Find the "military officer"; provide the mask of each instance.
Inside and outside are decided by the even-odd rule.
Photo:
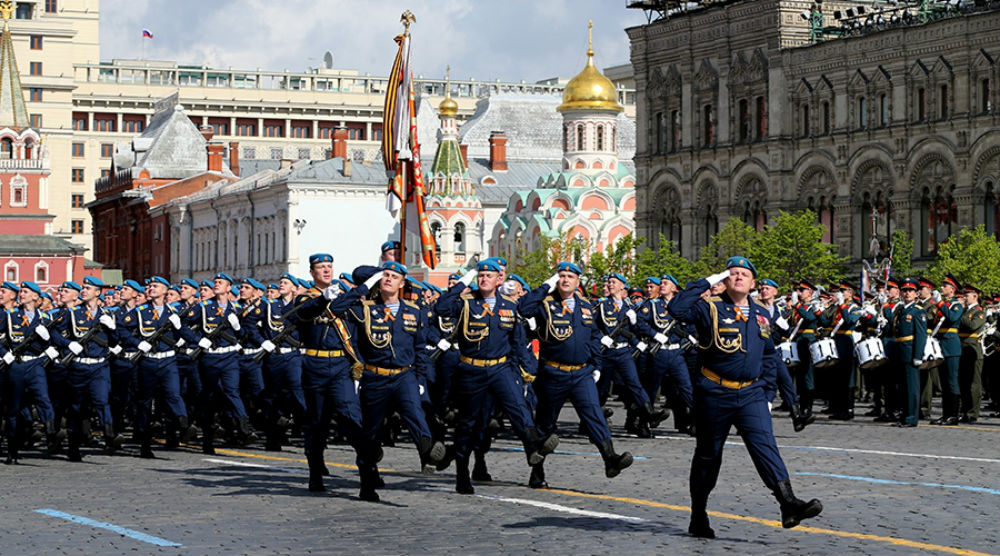
[[[721,463],[722,450],[731,427],[735,424],[760,476],[779,502],[783,528],[795,527],[801,520],[814,517],[822,511],[822,504],[816,499],[806,502],[797,498],[792,491],[788,473],[775,442],[768,407],[769,397],[773,399],[778,356],[771,339],[771,324],[765,308],[748,298],[757,274],[752,262],[743,257],[732,257],[727,262],[727,270],[690,284],[671,304],[670,312],[675,318],[687,320],[695,326],[701,349],[701,368],[694,374],[695,415],[697,444],[691,466],[690,485],[692,500],[692,514],[689,533],[696,537],[715,538],[706,511],[708,497],[716,483]],[[702,298],[703,293],[714,285],[725,281],[725,290],[722,295]]]
[[[524,329],[517,321],[517,301],[496,292],[501,283],[501,266],[497,261],[486,259],[465,275],[441,297],[436,307],[437,313],[443,317],[455,319],[460,331],[454,338],[459,347],[459,364],[454,377],[456,398],[459,410],[455,436],[456,476],[456,491],[462,494],[474,494],[469,471],[469,458],[472,447],[485,432],[489,409],[493,404],[485,402],[491,396],[503,410],[524,446],[529,465],[538,465],[558,444],[558,438],[553,434],[543,437],[537,430],[524,398],[521,385],[521,369],[528,365],[522,360],[529,356],[524,348],[528,344]],[[476,279],[479,289],[473,294],[463,295],[463,290]]]
[[[942,397],[943,416],[930,422],[931,424],[944,425],[957,425],[961,395],[959,385],[959,367],[962,350],[962,346],[959,335],[959,323],[965,311],[962,303],[956,294],[960,292],[959,282],[953,274],[947,273],[942,283],[940,299],[935,302],[938,314],[942,322],[936,337],[939,341],[944,359],[944,364],[939,371],[940,382],[943,388]]]
[[[110,351],[114,356],[111,361],[111,393],[110,402],[113,420],[120,431],[125,430],[126,418],[130,419],[133,414],[133,401],[136,379],[136,367],[129,359],[135,357],[135,350],[125,351],[124,347],[118,344],[115,334],[116,345],[111,346]],[[138,305],[137,300],[139,294],[144,288],[136,280],[128,279],[123,282],[118,294],[119,300],[113,313],[116,320],[116,327],[121,327],[125,316]]]
[[[794,383],[784,361],[778,356],[777,361],[776,375],[777,387],[781,394],[783,402],[788,405],[793,424],[794,431],[799,432],[815,421],[814,415],[804,416],[799,405]],[[772,343],[776,343],[790,332],[789,324],[786,319],[782,316],[779,308],[774,302],[779,290],[777,282],[770,279],[764,279],[759,282],[759,293],[758,302],[766,309],[766,315],[771,323]]]
[[[605,475],[612,479],[634,462],[630,452],[615,453],[608,425],[599,403],[596,384],[600,377],[599,365],[602,333],[595,323],[593,306],[579,294],[580,278],[584,271],[572,262],[560,262],[557,267],[557,272],[542,285],[523,297],[518,304],[518,312],[526,318],[536,318],[540,343],[540,356],[537,377],[532,385],[538,397],[536,424],[540,433],[546,436],[555,432],[559,414],[568,397],[572,403],[591,442],[596,445],[605,463]],[[546,487],[543,463],[532,467],[529,485],[535,488]]]
[[[201,384],[196,362],[191,359],[190,354],[193,348],[187,344],[185,339],[178,333],[177,353],[175,361],[179,374],[182,397],[185,403],[190,422],[192,417],[198,414],[196,410],[196,402],[201,393]],[[189,278],[181,279],[180,288],[180,302],[175,312],[182,315],[187,311],[193,308],[198,303],[199,283]],[[168,437],[168,447],[174,447],[172,437]]]
[[[978,421],[982,397],[982,372],[984,356],[982,344],[980,338],[986,322],[985,313],[979,303],[980,292],[974,285],[965,285],[965,305],[963,314],[960,320],[958,333],[962,345],[959,380],[961,396],[959,421],[965,423],[974,423]]]
[[[812,283],[806,280],[800,280],[796,286],[797,303],[793,304],[792,319],[789,324],[794,328],[798,326],[796,341],[800,360],[800,364],[793,370],[801,412],[805,418],[813,416],[813,399],[815,386],[813,364],[809,347],[816,339],[816,330],[820,324],[820,316],[822,312],[818,300],[812,299],[816,288]]]
[[[263,339],[257,334],[259,322],[263,315],[262,300],[266,287],[260,282],[250,277],[243,277],[238,287],[238,299],[241,334],[239,336],[239,342],[241,346],[239,358],[241,397],[254,424],[259,425],[261,422],[260,417],[268,411],[263,406],[264,401],[261,397],[264,389],[264,384],[261,365],[258,355],[262,349],[260,344]]]
[[[912,278],[905,278],[900,285],[901,302],[894,309],[891,327],[895,340],[895,352],[898,359],[898,369],[902,371],[901,386],[901,398],[902,416],[897,426],[904,427],[916,427],[918,423],[921,390],[920,385],[920,371],[928,332],[927,327],[927,311],[917,301],[918,282]]]
[[[381,253],[380,264],[386,262],[395,261],[402,262],[402,257],[400,251],[401,246],[400,241],[390,240],[383,243],[380,249]]]
[[[830,393],[829,397],[831,414],[830,420],[853,420],[854,414],[855,360],[853,335],[862,315],[861,309],[854,301],[854,292],[856,288],[851,282],[844,280],[839,285],[841,290],[834,294],[835,302],[827,311],[827,321],[836,331],[833,336],[838,355],[836,363],[828,369]]]
[[[918,277],[918,292],[917,303],[926,311],[927,327],[928,336],[937,328],[939,321],[943,325],[944,321],[943,317],[938,309],[937,305],[941,298],[941,293],[935,289],[937,284],[925,277]],[[933,392],[942,391],[941,376],[937,365],[926,369],[921,369],[920,376],[920,418],[930,419]]]

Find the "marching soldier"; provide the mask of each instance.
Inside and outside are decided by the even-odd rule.
[[[788,405],[793,424],[794,431],[799,432],[815,421],[814,415],[804,416],[801,411],[792,378],[784,361],[779,356],[776,362],[777,366],[776,373],[777,387],[781,394],[783,402]],[[790,332],[788,322],[781,316],[779,307],[773,302],[778,292],[778,284],[770,279],[764,279],[760,281],[758,302],[766,309],[766,315],[772,324],[772,342],[776,343]]]
[[[979,305],[979,289],[971,285],[965,285],[965,303],[964,312],[960,321],[958,334],[962,343],[959,379],[961,398],[959,423],[974,423],[978,421],[982,397],[982,372],[984,356],[982,344],[980,338],[986,322],[985,313]]]
[[[676,392],[684,380],[679,377],[688,375],[688,369],[682,354],[681,345],[684,337],[673,328],[678,324],[668,313],[668,307],[676,289],[676,281],[670,274],[660,278],[660,286],[657,297],[650,298],[638,311],[637,329],[650,345],[659,344],[656,352],[647,357],[643,381],[645,393],[645,405],[639,405],[640,416],[648,423],[649,428],[655,428],[666,415],[662,413],[653,411],[652,402],[661,389],[674,410],[675,420],[678,430],[686,428],[685,417],[687,408],[691,404],[682,402]],[[645,434],[649,429],[639,429]],[[665,381],[669,373],[671,380]]]
[[[942,405],[943,415],[938,419],[932,420],[930,424],[945,425],[957,425],[961,394],[959,386],[959,367],[962,351],[962,346],[959,335],[959,323],[965,311],[963,305],[956,296],[960,287],[957,278],[949,273],[945,277],[941,287],[940,299],[935,302],[938,315],[942,322],[937,335],[944,358],[944,364],[939,372],[943,389],[942,396]]]
[[[828,309],[829,315],[826,319],[837,330],[833,337],[837,350],[838,356],[836,364],[829,369],[830,407],[831,413],[829,417],[832,420],[852,420],[854,416],[854,397],[855,375],[854,345],[853,334],[862,314],[860,307],[854,303],[855,286],[845,279],[839,285],[841,289],[835,295],[835,304]]]
[[[249,415],[254,419],[253,423],[259,426],[261,417],[266,411],[261,398],[264,387],[261,365],[258,356],[262,349],[260,343],[263,339],[257,333],[259,321],[262,317],[261,301],[266,288],[262,283],[250,277],[243,277],[238,287],[238,314],[240,318],[240,331],[239,342],[241,347],[239,358],[240,377],[239,382],[242,399]],[[251,435],[251,439],[257,435]]]
[[[196,410],[196,402],[201,393],[201,384],[196,362],[189,357],[193,348],[187,344],[185,339],[178,333],[177,354],[175,360],[179,375],[181,391],[189,419],[198,414]],[[187,311],[194,308],[198,302],[199,284],[194,280],[187,278],[180,281],[180,300],[176,312],[182,315]],[[168,447],[174,447],[173,437],[168,437]]]
[[[918,282],[911,278],[905,278],[900,285],[901,303],[894,309],[891,327],[891,332],[894,336],[895,351],[897,358],[897,368],[902,371],[901,388],[901,398],[902,417],[896,426],[903,427],[916,427],[918,423],[921,390],[920,385],[920,372],[927,336],[927,311],[916,301]]]
[[[455,435],[456,491],[461,494],[474,494],[469,471],[469,458],[472,448],[486,433],[487,411],[494,404],[486,402],[488,397],[494,399],[504,411],[518,437],[522,440],[529,465],[538,465],[558,446],[558,439],[553,433],[543,437],[537,430],[522,393],[520,370],[525,367],[527,341],[524,329],[517,321],[517,301],[497,293],[502,269],[497,261],[485,259],[442,296],[437,305],[438,314],[446,318],[453,318],[460,331],[454,338],[459,347],[459,364],[455,374],[455,390],[459,413]],[[464,288],[478,278],[478,292],[463,296]]]
[[[675,318],[687,320],[695,326],[700,343],[702,368],[692,375],[694,379],[695,413],[697,442],[691,468],[690,485],[692,500],[692,515],[688,533],[696,537],[715,538],[707,516],[707,500],[716,483],[721,464],[722,449],[731,427],[735,424],[764,483],[774,494],[780,506],[783,528],[795,527],[801,520],[814,517],[823,510],[819,500],[802,501],[793,494],[788,473],[775,442],[768,407],[769,397],[773,399],[778,356],[771,338],[771,326],[765,308],[748,298],[756,277],[756,268],[745,257],[732,257],[727,262],[727,270],[690,284],[671,304],[670,312]],[[726,287],[723,294],[702,299],[703,292],[723,281]]]
[[[795,294],[793,300],[797,297],[797,303],[793,303],[793,317],[790,323],[792,327],[799,326],[796,342],[800,359],[800,363],[794,371],[794,375],[800,407],[803,415],[806,419],[813,416],[814,372],[811,354],[809,347],[816,339],[816,331],[820,324],[821,311],[819,301],[812,298],[816,288],[813,284],[805,280],[801,280],[795,288]]]
[[[927,314],[927,334],[930,335],[941,317],[936,304],[941,300],[941,293],[935,289],[936,285],[926,277],[918,277],[918,298],[917,302]],[[920,398],[920,418],[930,419],[933,392],[941,391],[940,374],[937,366],[926,369],[921,369],[920,376],[921,393]],[[922,358],[923,352],[918,355]]]
[[[110,402],[112,414],[112,422],[116,424],[119,431],[125,430],[126,417],[131,417],[133,413],[133,398],[136,380],[135,371],[135,365],[128,359],[135,356],[135,350],[125,351],[123,346],[116,344],[109,349],[114,356],[111,362],[111,395]],[[118,294],[119,300],[113,312],[116,320],[116,329],[123,326],[123,318],[136,307],[138,295],[144,288],[134,280],[128,279],[123,282]],[[115,337],[117,343],[117,333]]]
[[[885,300],[881,305],[878,321],[882,334],[882,340],[887,360],[880,372],[871,373],[876,376],[874,403],[874,409],[879,411],[874,412],[874,422],[895,422],[899,420],[896,415],[899,411],[901,406],[899,377],[903,375],[898,365],[901,360],[896,353],[895,339],[890,326],[892,321],[895,308],[900,301],[899,284],[897,278],[891,277],[886,280],[885,291]],[[882,405],[878,405],[881,399]]]
[[[574,263],[562,262],[557,265],[557,272],[541,286],[523,297],[518,304],[518,311],[526,318],[535,318],[538,325],[540,344],[540,356],[537,379],[532,383],[538,398],[535,422],[541,435],[546,436],[555,432],[559,414],[568,397],[573,405],[589,438],[597,447],[604,461],[606,477],[613,478],[633,463],[633,457],[629,452],[615,453],[609,428],[598,400],[596,383],[600,376],[599,366],[601,330],[595,325],[593,308],[578,292],[582,270]],[[543,463],[532,467],[529,486],[541,488],[546,486]]]

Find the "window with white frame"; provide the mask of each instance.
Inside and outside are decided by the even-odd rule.
[[[27,205],[27,180],[18,174],[11,179],[9,202],[11,207],[23,207]]]
[[[39,261],[34,268],[34,281],[40,284],[49,282],[49,267],[47,263],[43,261]]]
[[[17,283],[19,278],[19,266],[16,262],[12,261],[8,261],[5,265],[4,278],[5,280]]]

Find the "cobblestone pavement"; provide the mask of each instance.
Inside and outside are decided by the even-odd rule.
[[[576,417],[564,410],[560,450],[546,461],[549,491],[526,488],[528,469],[515,441],[500,439],[488,459],[495,483],[478,483],[476,496],[455,495],[453,469],[432,476],[420,475],[416,453],[411,444],[385,450],[381,504],[358,501],[358,479],[350,449],[336,444],[326,451],[332,474],[327,480],[329,492],[317,495],[306,491],[306,466],[300,450],[289,448],[280,453],[252,449],[224,449],[212,457],[194,450],[158,451],[156,460],[141,460],[127,453],[109,457],[92,450],[81,465],[27,451],[18,466],[0,466],[3,489],[0,505],[0,554],[178,554],[182,555],[297,554],[397,555],[402,554],[706,554],[975,554],[1000,552],[996,518],[1000,503],[1000,419],[984,419],[972,426],[899,429],[861,419],[851,422],[819,421],[796,435],[786,414],[775,413],[775,430],[798,496],[822,499],[824,514],[791,531],[780,528],[778,505],[762,485],[738,437],[730,437],[718,486],[709,501],[717,540],[689,538],[687,478],[694,440],[662,426],[656,439],[638,439],[622,433],[620,406],[613,422],[616,447],[638,456],[634,466],[615,479],[606,479],[597,450],[576,432]]]

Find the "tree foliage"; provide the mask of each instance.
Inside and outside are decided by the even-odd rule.
[[[963,228],[957,236],[952,236],[939,245],[937,256],[928,273],[931,279],[940,283],[946,273],[954,274],[962,285],[968,283],[978,287],[988,294],[1000,291],[1000,275],[997,271],[1000,266],[1000,243],[992,235],[987,234],[982,224],[973,229]]]
[[[780,212],[774,222],[754,237],[749,256],[757,267],[762,276],[772,279],[785,287],[795,280],[804,279],[822,282],[837,280],[844,276],[846,259],[839,256],[835,245],[823,242],[823,237],[826,232],[825,226],[818,222],[815,213],[807,210],[795,213]]]
[[[891,272],[893,276],[902,277],[908,276],[913,272],[912,265],[913,240],[907,237],[907,234],[902,230],[897,229],[893,234],[891,241],[891,253],[892,257],[891,264]]]

